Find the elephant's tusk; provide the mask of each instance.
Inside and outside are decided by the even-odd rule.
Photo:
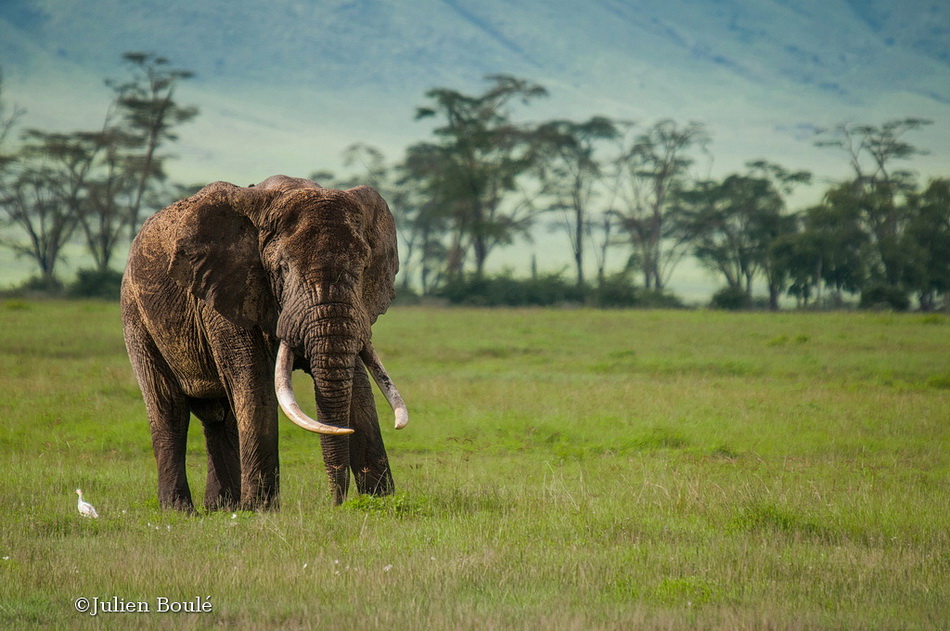
[[[368,340],[360,354],[361,358],[394,411],[395,417],[395,429],[401,429],[408,424],[408,411],[406,405],[371,344]]]
[[[281,341],[278,351],[275,370],[275,388],[278,401],[281,409],[290,420],[303,429],[316,433],[332,435],[343,435],[353,433],[353,429],[325,424],[311,418],[299,406],[293,391],[291,378],[294,359],[293,353],[285,343]]]

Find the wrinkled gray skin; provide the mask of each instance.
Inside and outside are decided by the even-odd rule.
[[[369,186],[339,192],[302,179],[275,176],[247,189],[219,181],[157,213],[147,221],[133,242],[122,284],[122,314],[127,350],[145,400],[157,465],[160,506],[194,511],[185,471],[186,436],[191,413],[203,423],[208,455],[205,507],[209,509],[262,509],[278,504],[278,407],[274,387],[275,357],[279,340],[286,342],[296,357],[295,367],[313,375],[318,421],[355,430],[350,436],[319,436],[335,504],[345,498],[352,469],[359,493],[392,494],[394,487],[367,374],[357,353],[369,342],[372,324],[394,298],[394,277],[398,269],[395,228],[387,203]]]

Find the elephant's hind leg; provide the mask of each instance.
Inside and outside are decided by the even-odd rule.
[[[239,506],[241,490],[241,477],[238,434],[237,423],[226,398],[222,399],[192,399],[191,404],[192,413],[202,421],[206,442],[208,457],[207,483],[205,493],[205,509],[210,510],[232,510]]]

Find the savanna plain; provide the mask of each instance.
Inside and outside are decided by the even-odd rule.
[[[160,511],[145,409],[124,352],[118,307],[109,303],[6,300],[0,309],[0,628],[487,629],[937,629],[950,627],[950,318],[940,315],[868,313],[728,313],[701,311],[488,310],[394,307],[374,327],[374,343],[410,406],[411,424],[396,433],[383,397],[377,399],[398,490],[388,498],[353,497],[341,507],[331,507],[317,438],[280,419],[282,510],[262,513],[200,511],[197,517]],[[188,474],[196,499],[204,494],[205,455],[200,423],[191,423]],[[83,519],[76,510],[76,487],[98,508],[99,520]],[[298,373],[297,397],[313,406],[307,376]],[[76,610],[80,598],[100,600],[98,616]],[[202,612],[159,612],[162,600]],[[103,613],[104,607],[149,608],[150,613]]]

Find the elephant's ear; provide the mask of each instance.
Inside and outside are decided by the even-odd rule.
[[[182,211],[173,243],[169,274],[177,283],[202,300],[231,322],[246,328],[258,325],[267,330],[272,330],[276,322],[276,305],[269,280],[261,262],[258,230],[249,217],[248,210],[256,208],[258,202],[249,190],[224,183],[214,183],[181,204]]]
[[[364,301],[374,323],[378,315],[385,313],[395,296],[394,283],[399,266],[394,219],[388,205],[375,189],[368,186],[361,186],[345,191],[357,200],[364,213],[363,234],[371,253],[364,274]]]

